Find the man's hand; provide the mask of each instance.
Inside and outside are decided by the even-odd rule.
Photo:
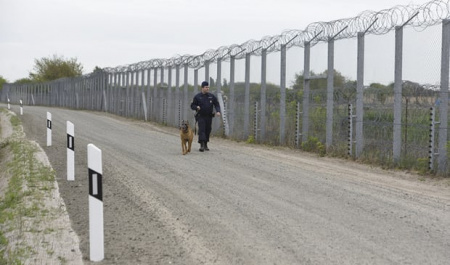
[[[216,112],[216,116],[221,116],[221,113],[220,112]]]

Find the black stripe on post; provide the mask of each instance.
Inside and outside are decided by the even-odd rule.
[[[94,197],[101,201],[103,200],[102,187],[102,175],[89,168],[89,195]]]
[[[47,120],[47,128],[52,129],[52,121],[51,120]]]
[[[68,134],[67,135],[67,148],[73,151],[74,151],[74,137],[72,135]]]

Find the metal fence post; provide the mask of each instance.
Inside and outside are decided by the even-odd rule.
[[[403,27],[396,26],[395,31],[395,64],[394,99],[394,110],[393,133],[393,157],[394,163],[398,163],[400,161],[401,151],[401,129],[402,95],[402,65],[403,55]]]
[[[172,66],[168,66],[168,81],[167,94],[166,107],[167,111],[166,116],[166,124],[172,124],[171,121],[173,105],[172,104],[173,97],[172,92]]]
[[[230,61],[230,84],[229,82],[230,88],[229,108],[229,131],[230,135],[233,135],[235,110],[234,111],[235,105],[235,90],[234,92],[235,84],[235,56],[231,56]]]
[[[265,130],[266,124],[265,126],[266,120],[265,122],[266,114],[266,90],[267,60],[267,49],[262,49],[261,62],[261,92],[260,90],[261,95],[260,97],[261,102],[260,106],[261,110],[260,121],[260,140],[263,141],[265,140]]]
[[[165,98],[163,98],[163,110],[162,123],[165,125],[167,125],[167,99]]]
[[[326,145],[327,151],[332,144],[333,134],[333,125],[334,103],[334,38],[330,38],[328,41],[328,55],[327,88],[327,100],[326,123]]]
[[[281,59],[280,66],[280,129],[279,142],[282,146],[285,142],[285,135],[286,103],[286,44],[281,45],[280,61]]]
[[[210,64],[209,60],[207,60],[204,62],[205,72],[205,80],[203,80],[209,82],[210,78],[209,69],[209,64]]]
[[[302,142],[306,142],[308,140],[309,122],[309,108],[310,86],[310,42],[305,42],[304,45],[304,71],[303,90],[303,109],[302,132]]]
[[[184,93],[183,112],[183,119],[186,120],[187,120],[188,114],[189,109],[190,109],[188,105],[189,101],[188,96],[188,63],[184,64]]]
[[[158,113],[159,109],[158,108],[159,104],[158,103],[158,97],[157,99],[158,94],[158,90],[157,74],[158,68],[156,67],[152,69],[154,69],[154,75],[153,84],[154,82],[153,89],[153,104],[152,108],[153,116],[154,121],[157,121]]]
[[[356,139],[355,154],[356,158],[360,157],[362,153],[364,145],[363,127],[364,107],[363,109],[364,104],[363,100],[364,90],[364,67],[365,33],[363,32],[358,32],[357,43],[357,83],[356,106],[356,122],[355,127]]]
[[[444,19],[442,25],[442,43],[441,66],[441,72],[440,107],[439,111],[440,117],[439,136],[438,151],[439,155],[438,162],[438,173],[443,174],[447,172],[447,159],[448,127],[448,106],[449,84],[449,73],[450,69],[449,65],[450,51],[450,19]]]
[[[254,106],[254,114],[253,131],[253,137],[255,142],[257,142],[258,138],[258,107],[258,103],[259,102],[255,101]]]
[[[178,64],[176,65],[175,78],[175,96],[174,107],[176,106],[179,108],[177,105],[179,101],[180,87],[180,65]],[[174,116],[174,121],[177,127],[179,126],[178,117],[178,112],[181,110],[179,109],[178,109],[174,111],[175,117]]]
[[[296,117],[296,122],[295,139],[295,144],[296,148],[299,148],[301,132],[300,133],[300,128],[301,110],[301,106],[300,102],[297,102]]]
[[[348,155],[351,156],[352,156],[353,146],[353,106],[352,104],[348,104]]]
[[[249,135],[249,120],[250,110],[249,112],[250,104],[250,58],[251,54],[250,53],[246,53],[245,58],[245,87],[244,108],[244,126],[243,131],[244,129],[244,136],[243,134],[244,139],[247,139]]]
[[[429,139],[430,137],[429,144],[429,164],[428,168],[429,170],[433,170],[434,168],[434,159],[435,155],[438,155],[435,152],[435,124],[437,124],[440,122],[436,122],[435,119],[435,109],[436,108],[432,107],[430,109],[430,132]]]

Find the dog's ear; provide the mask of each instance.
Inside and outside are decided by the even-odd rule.
[[[189,125],[189,121],[187,119],[186,124]]]

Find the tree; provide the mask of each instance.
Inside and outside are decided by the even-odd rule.
[[[4,78],[2,78],[4,77],[0,75],[0,90],[2,90],[4,84],[7,83],[9,82]]]
[[[385,103],[388,97],[393,95],[393,83],[387,86],[380,83],[371,83],[367,89],[366,91],[375,95],[378,101],[383,104]]]
[[[29,76],[33,81],[38,82],[44,82],[66,77],[74,77],[82,75],[83,68],[81,64],[77,62],[77,58],[66,59],[62,56],[54,55],[50,58],[35,59],[35,64],[34,68],[35,72],[30,72]]]
[[[310,89],[312,90],[325,89],[327,88],[327,81],[326,77],[329,70],[325,70],[323,73],[317,74],[311,70],[310,75],[312,77],[314,77],[321,76],[325,78],[312,79],[310,82]],[[339,88],[345,87],[344,86],[344,84],[348,81],[340,72],[335,70],[334,73],[334,87]],[[295,81],[292,85],[293,89],[298,89],[303,90],[303,86],[304,76],[302,71],[301,73],[295,74]]]
[[[228,87],[228,83],[226,78],[223,78],[223,87]]]
[[[93,71],[94,74],[101,73],[103,72],[103,69],[97,66],[96,65]]]

